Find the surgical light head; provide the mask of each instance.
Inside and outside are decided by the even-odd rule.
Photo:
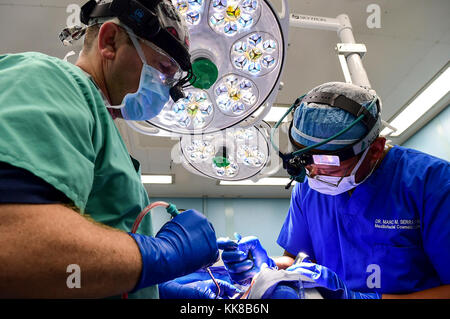
[[[338,166],[344,161],[360,154],[369,147],[378,136],[381,130],[381,103],[374,91],[351,84],[338,82],[331,82],[319,86],[297,100],[283,118],[294,109],[294,117],[289,130],[289,139],[297,150],[289,154],[278,153],[283,161],[283,166],[289,173],[293,181],[303,182],[306,175],[305,167],[312,164]],[[280,125],[282,119],[276,124],[275,129]]]

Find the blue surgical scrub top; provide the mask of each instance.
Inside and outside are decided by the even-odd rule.
[[[348,192],[335,196],[325,195],[309,188],[308,183],[298,183],[293,190],[289,210],[277,242],[288,252],[294,255],[301,251],[306,253],[319,264],[334,270],[350,289],[363,292],[376,291],[380,293],[409,293],[450,283],[450,163],[418,151],[396,146],[389,151],[379,167],[364,183],[355,188],[351,197]]]

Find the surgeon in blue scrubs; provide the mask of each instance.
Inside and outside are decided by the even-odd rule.
[[[379,136],[381,108],[370,107],[375,98],[374,92],[351,84],[335,82],[324,84],[312,90],[295,110],[289,138],[296,151],[315,145],[348,127],[356,118],[350,111],[364,106],[357,114],[366,114],[367,121],[359,123],[338,138],[308,152],[319,161],[306,165],[307,180],[297,183],[292,191],[290,208],[278,238],[278,244],[285,249],[284,256],[274,260],[269,257],[257,238],[253,236],[241,238],[238,242],[219,238],[219,248],[224,250],[222,258],[231,276],[236,282],[245,284],[265,265],[298,272],[309,278],[312,282],[304,282],[305,287],[317,288],[325,298],[342,299],[416,298],[450,298],[450,163],[446,161],[415,150],[386,144],[386,139]],[[292,265],[295,257],[301,251],[310,257],[299,264]],[[325,98],[333,95],[342,97],[340,103],[327,103]],[[349,148],[357,154],[348,158]],[[335,160],[334,154],[339,154],[339,161]]]

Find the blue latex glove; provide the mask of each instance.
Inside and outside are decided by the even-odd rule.
[[[324,266],[309,262],[302,262],[302,263],[289,267],[286,271],[294,271],[314,281],[313,282],[303,281],[304,288],[317,288],[324,298],[329,299],[381,299],[381,295],[375,292],[373,293],[365,293],[353,291],[347,288],[345,284],[338,276],[335,272]]]
[[[201,281],[205,281],[211,279],[210,275],[205,268],[202,268],[193,273],[180,277],[176,278],[175,281],[181,284],[185,284],[193,282]],[[210,266],[209,269],[213,275],[215,279],[219,279],[227,282],[232,284],[232,280],[228,272],[224,266]]]
[[[137,234],[130,234],[135,240],[141,252],[143,265],[140,278],[133,292],[140,289],[159,283],[165,282],[195,271],[202,267],[212,265],[218,258],[218,250],[214,228],[203,215],[194,210],[189,210],[180,214],[164,225],[155,237],[148,236]]]
[[[267,253],[261,244],[258,238],[254,236],[245,237],[241,239],[241,235],[235,234],[237,241],[234,241],[228,238],[219,238],[217,242],[219,249],[224,250],[222,254],[222,259],[232,279],[237,283],[241,285],[246,285],[250,284],[251,280],[260,270],[262,265],[265,264],[272,268],[277,266],[272,259],[268,257]]]
[[[175,280],[164,283],[159,285],[159,289],[160,299],[216,299],[217,287],[215,283],[211,280],[197,281],[185,284],[181,284]],[[241,292],[239,289],[225,281],[221,280],[216,280],[220,288],[220,294],[218,299],[228,299],[236,294]]]

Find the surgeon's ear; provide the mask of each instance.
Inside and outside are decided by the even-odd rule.
[[[121,30],[119,26],[112,22],[105,22],[101,27],[99,31],[98,40],[98,48],[101,56],[106,59],[111,60],[115,58],[117,51],[119,44],[120,46],[121,34]]]
[[[387,140],[383,137],[378,137],[371,145],[367,154],[366,158],[361,165],[360,169],[357,172],[355,178],[356,182],[361,182],[370,171],[373,166],[378,160],[382,158],[384,151],[384,147]]]
[[[386,138],[382,137],[378,137],[372,144],[372,145],[369,151],[369,156],[373,161],[377,161],[378,160],[383,156],[385,144],[386,144]]]

